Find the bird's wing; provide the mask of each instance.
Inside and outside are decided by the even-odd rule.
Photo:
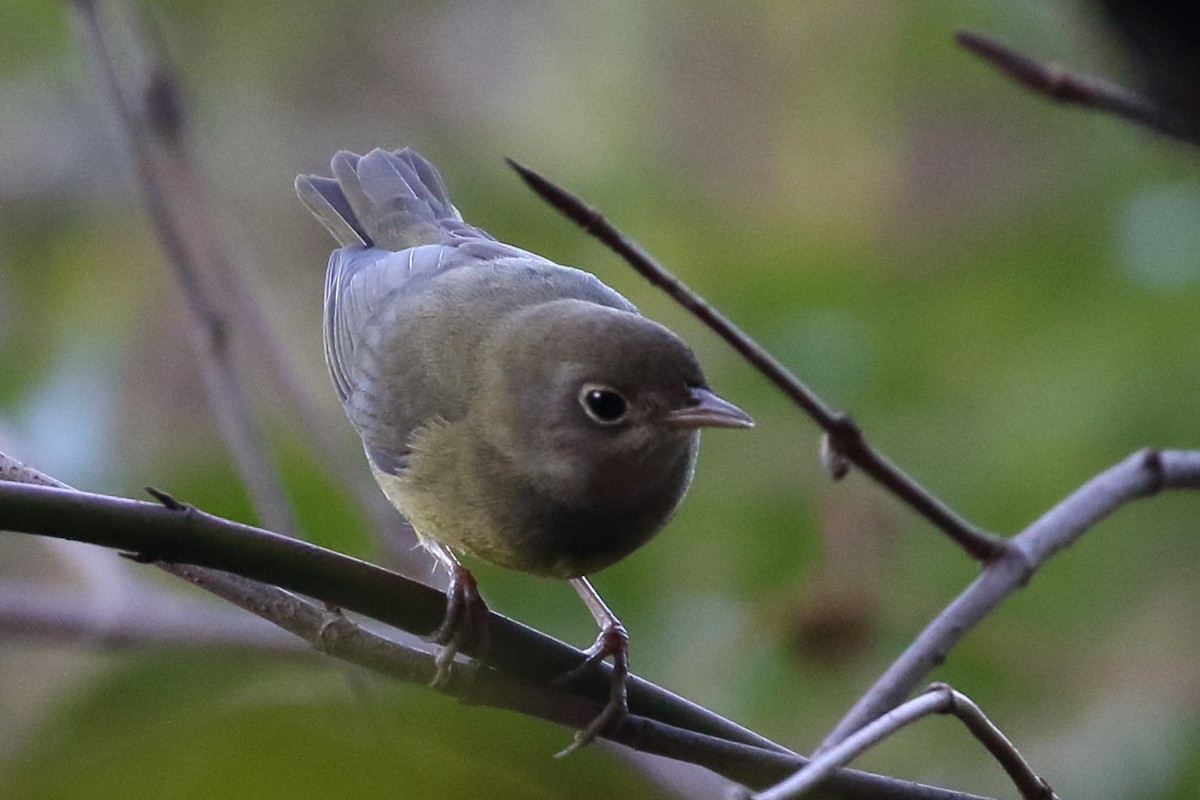
[[[481,266],[492,261],[515,258],[541,262],[541,258],[524,250],[489,239],[471,239],[461,237],[447,244],[426,244],[395,252],[375,248],[345,247],[334,251],[331,255],[326,276],[324,302],[324,342],[326,361],[340,398],[344,401],[354,392],[355,352],[370,324],[379,321],[381,313],[405,294],[435,275],[451,269],[467,266]]]

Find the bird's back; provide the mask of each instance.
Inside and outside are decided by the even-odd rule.
[[[532,305],[570,297],[636,313],[634,306],[589,273],[559,265],[534,254],[500,242],[462,220],[434,166],[410,149],[391,152],[377,149],[362,157],[341,151],[332,159],[333,178],[300,175],[295,183],[301,199],[342,245],[330,258],[325,285],[324,332],[326,362],[346,412],[358,430],[377,469],[394,474],[405,467],[411,434],[434,419],[452,423],[467,413],[465,405],[478,372],[476,360],[487,338],[506,315]]]

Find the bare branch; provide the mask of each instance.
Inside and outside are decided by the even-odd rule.
[[[1050,784],[1036,774],[1011,742],[971,699],[946,684],[936,683],[928,688],[927,692],[940,694],[946,697],[947,707],[939,712],[952,715],[959,719],[971,733],[993,756],[1009,776],[1025,800],[1057,800],[1057,796]]]
[[[0,482],[0,528],[89,542],[133,554],[139,561],[197,565],[227,572],[317,598],[421,636],[429,635],[444,618],[445,596],[437,590],[353,558],[257,528],[216,517],[189,506],[174,511],[159,504],[37,486]],[[489,634],[488,663],[510,674],[538,684],[546,684],[585,660],[578,650],[494,613],[488,616]],[[757,746],[788,752],[777,745],[643,680],[630,682],[630,704],[635,711],[674,724]],[[607,696],[607,675],[597,674],[580,680],[571,687],[587,699],[602,705]],[[464,647],[466,655],[481,656],[475,649]]]
[[[314,604],[275,586],[257,582],[229,572],[186,564],[158,561],[153,564],[164,571],[189,582],[303,639],[319,650],[329,652],[323,633],[328,613]],[[4,481],[49,487],[74,492],[72,487],[0,452],[0,487]],[[388,647],[391,663],[411,665],[413,659],[428,660],[429,655],[388,641]],[[186,513],[188,509],[162,493],[156,493],[161,503],[170,502],[176,510]],[[353,652],[339,652],[336,656],[355,663],[360,663]],[[427,682],[427,678],[413,678],[425,674],[418,668],[414,668],[408,679]],[[73,541],[55,540],[65,544],[75,545]],[[377,648],[363,648],[369,652],[377,652]],[[130,624],[118,620],[117,625]],[[51,620],[43,618],[48,625]]]
[[[1198,143],[1196,132],[1149,100],[1124,88],[1100,78],[1074,74],[1053,65],[1043,63],[990,38],[970,32],[958,32],[955,37],[958,44],[985,60],[1006,76],[1024,87],[1058,102],[1110,114],[1163,134],[1194,144]]]
[[[168,197],[169,185],[160,175],[155,150],[155,131],[177,133],[181,115],[163,113],[164,79],[150,82],[152,90],[148,96],[158,101],[151,106],[143,102],[134,105],[123,89],[99,22],[93,0],[71,0],[75,20],[86,49],[99,74],[128,145],[145,206],[161,244],[180,282],[190,313],[184,326],[195,352],[214,415],[260,518],[270,527],[291,534],[296,530],[294,516],[268,454],[261,432],[255,423],[246,390],[231,356],[229,314],[220,294],[206,286],[202,263],[179,223],[179,210]]]
[[[508,163],[530,187],[552,206],[617,253],[637,272],[666,293],[724,340],[816,422],[826,432],[828,450],[856,466],[949,536],[973,557],[986,562],[998,556],[1004,549],[1004,541],[978,529],[913,480],[869,445],[855,422],[845,414],[835,412],[759,344],[669,272],[638,245],[605,220],[601,213],[571,193],[530,169],[508,158]]]
[[[1011,539],[1004,555],[992,563],[920,633],[905,651],[845,715],[816,752],[817,756],[902,702],[942,662],[954,646],[1011,594],[1025,585],[1044,562],[1074,542],[1092,526],[1128,502],[1168,489],[1200,489],[1200,451],[1162,451],[1150,449],[1137,452],[1096,476]]]
[[[120,549],[229,599],[309,641],[322,652],[410,682],[427,684],[436,670],[433,656],[370,633],[339,613],[329,612],[263,581],[273,582],[418,634],[432,630],[442,619],[445,599],[442,593],[368,564],[294,539],[218,518],[182,504],[170,509],[162,505],[0,481],[0,528],[54,536]],[[639,678],[630,678],[631,714],[607,738],[635,749],[700,765],[749,786],[767,786],[798,770],[806,761],[768,740]],[[577,728],[596,716],[607,691],[604,676],[565,691],[547,685],[551,679],[584,659],[580,651],[497,615],[488,614],[490,646],[486,658],[502,672],[469,663],[453,671],[442,691],[468,702],[513,710]],[[970,795],[843,769],[829,781],[831,796],[853,800],[979,800]],[[0,456],[0,474],[15,474],[3,469],[5,457]]]
[[[0,635],[54,640],[73,640],[104,647],[150,646],[240,650],[256,653],[311,657],[314,653],[302,641],[230,607],[188,600],[172,593],[140,587],[128,592],[118,607],[97,609],[86,593],[37,583],[0,582]]]
[[[794,800],[817,788],[837,769],[844,766],[905,726],[932,714],[948,714],[957,717],[997,760],[1011,778],[1025,800],[1058,800],[1054,791],[1045,781],[1035,774],[1014,746],[971,700],[947,685],[932,684],[923,693],[881,716],[811,761],[808,765],[787,780],[755,796],[755,800]]]

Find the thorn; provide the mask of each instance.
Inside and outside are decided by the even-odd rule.
[[[181,503],[168,493],[151,486],[145,486],[144,490],[166,508],[173,511],[188,511],[192,508],[185,503]]]

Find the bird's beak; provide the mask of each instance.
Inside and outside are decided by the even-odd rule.
[[[670,425],[688,429],[705,427],[750,428],[755,424],[752,418],[738,407],[722,399],[708,389],[693,387],[691,391],[692,404],[672,411],[666,417],[666,422]]]

